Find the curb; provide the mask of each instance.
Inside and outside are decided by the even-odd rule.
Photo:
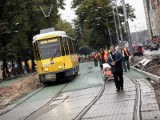
[[[154,75],[150,73],[140,70],[131,66],[131,69],[141,73],[142,74],[148,77],[153,80],[158,81],[160,81],[160,77],[156,75]]]

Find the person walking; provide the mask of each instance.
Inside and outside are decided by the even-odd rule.
[[[78,58],[79,64],[81,62],[81,58],[79,54],[78,56]]]
[[[115,46],[111,46],[110,48],[110,52],[108,60],[108,64],[111,65],[111,68],[113,76],[115,81],[115,85],[117,90],[116,91],[124,90],[123,89],[123,74],[122,61],[122,57],[121,53],[117,50],[116,51]]]
[[[99,60],[101,69],[103,69],[103,63],[105,63],[105,58],[104,57],[105,53],[103,49],[100,49],[100,53]]]
[[[95,52],[93,56],[95,67],[98,66],[98,54],[96,53]]]
[[[129,56],[130,56],[129,52],[126,47],[124,47],[121,52],[122,56],[122,63],[124,71],[127,72],[127,68],[130,72]],[[127,65],[127,66],[126,67],[126,65]]]
[[[104,62],[106,63],[108,60],[108,49],[106,48],[104,52]]]

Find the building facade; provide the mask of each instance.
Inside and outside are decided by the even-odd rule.
[[[154,38],[158,38],[160,35],[160,0],[143,0],[144,7],[147,24],[148,33],[149,37],[148,35],[149,38],[147,39],[152,40]]]
[[[144,31],[135,32],[131,33],[131,37],[133,45],[134,44],[142,44],[143,45],[148,44],[148,30],[142,30]]]

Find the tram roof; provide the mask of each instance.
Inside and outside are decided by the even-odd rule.
[[[33,37],[33,39],[34,41],[43,37],[52,36],[50,35],[54,36],[52,35],[58,36],[67,37],[66,32],[64,31],[52,31],[54,32],[42,33],[44,34],[39,34]]]

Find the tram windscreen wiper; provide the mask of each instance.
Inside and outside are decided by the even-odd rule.
[[[59,49],[57,49],[57,50],[53,56],[50,60],[51,62],[55,56],[56,56],[59,51]]]

